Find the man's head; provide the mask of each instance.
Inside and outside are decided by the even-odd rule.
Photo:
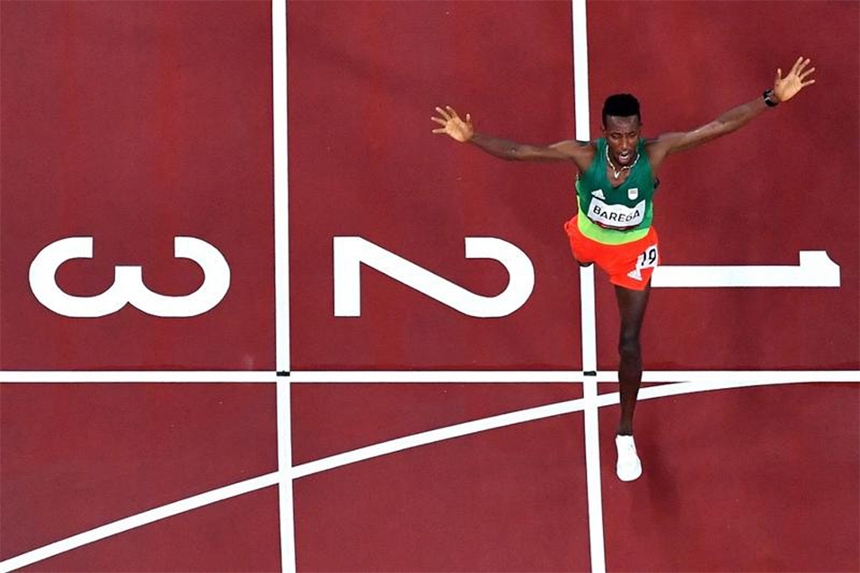
[[[615,94],[608,97],[605,101],[602,114],[603,122],[603,132],[608,144],[612,161],[617,167],[632,165],[636,158],[636,148],[639,140],[641,127],[641,118],[639,102],[635,97],[629,94]]]

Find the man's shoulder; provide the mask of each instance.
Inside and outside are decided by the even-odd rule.
[[[646,139],[644,143],[645,152],[653,169],[661,165],[673,143],[673,138],[683,134],[666,133],[651,139]]]
[[[645,143],[647,149],[664,153],[669,150],[685,137],[688,136],[688,132],[665,132],[653,138],[647,139]]]
[[[574,162],[580,170],[588,166],[595,155],[596,149],[592,141],[566,140],[554,144],[550,146],[558,152],[563,154]]]
[[[584,152],[593,151],[597,149],[597,140],[589,141],[585,141],[572,139],[559,142],[552,147],[571,150],[578,152]]]

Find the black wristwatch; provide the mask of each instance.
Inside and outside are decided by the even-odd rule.
[[[773,97],[774,93],[773,89],[769,89],[764,91],[762,95],[763,100],[765,104],[769,107],[775,107],[780,103],[775,99]]]

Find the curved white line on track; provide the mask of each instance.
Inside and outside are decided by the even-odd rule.
[[[777,381],[765,379],[753,380],[731,380],[716,384],[712,381],[702,380],[664,384],[657,386],[644,387],[640,389],[637,400],[647,400],[665,397],[714,391],[774,385],[801,384],[846,383],[845,381],[784,379]],[[619,404],[619,392],[598,395],[597,402],[599,407]]]
[[[296,479],[408,449],[507,426],[544,419],[549,417],[583,411],[587,399],[583,398],[518,411],[415,434],[357,449],[293,467],[292,478]],[[719,390],[734,389],[768,385],[822,383],[819,381],[783,380],[779,381],[765,380],[733,380],[722,383],[715,383],[707,380],[666,384],[642,388],[639,393],[639,400],[653,399],[663,397]],[[619,403],[619,392],[598,395],[595,399],[598,408]]]
[[[115,521],[0,562],[0,573],[6,573],[100,540],[170,517],[211,504],[278,484],[280,477],[278,471],[203,493]]]
[[[296,479],[355,463],[421,446],[513,425],[583,411],[586,399],[576,399],[462,423],[376,444],[293,467],[289,479]],[[0,573],[6,573],[110,536],[213,503],[278,484],[282,476],[278,471],[269,474],[210,491],[122,519],[0,562]],[[640,389],[639,400],[714,391],[771,385],[815,383],[831,383],[835,380],[798,380],[795,372],[770,373],[775,375],[753,379],[757,372],[749,372],[747,377],[717,383],[703,373],[697,373],[703,380],[664,384]],[[619,403],[619,392],[598,395],[595,399],[598,407],[610,406]],[[835,382],[860,382],[860,377],[854,371],[854,378]]]
[[[0,562],[0,573],[6,573],[117,534],[192,510],[210,504],[281,483],[282,473],[276,472],[207,492],[115,521]],[[570,413],[582,410],[583,400],[577,399],[481,419],[400,438],[293,467],[290,476],[291,480],[391,453],[493,429]]]
[[[381,456],[476,433],[579,411],[583,409],[584,399],[576,399],[485,418],[411,435],[350,451],[293,467],[291,475],[296,479]]]

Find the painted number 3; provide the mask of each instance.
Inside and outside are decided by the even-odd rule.
[[[29,274],[30,287],[35,297],[43,306],[60,315],[78,318],[91,318],[105,316],[118,311],[129,304],[150,315],[162,317],[191,317],[206,313],[222,301],[230,286],[230,267],[220,251],[205,241],[192,237],[174,237],[174,257],[191,259],[200,266],[205,276],[203,283],[195,292],[182,296],[167,296],[153,292],[144,285],[141,266],[116,266],[114,283],[103,293],[93,296],[73,296],[63,291],[56,283],[56,272],[63,263],[74,258],[93,258],[93,237],[70,237],[53,242],[42,250],[31,263]]]

